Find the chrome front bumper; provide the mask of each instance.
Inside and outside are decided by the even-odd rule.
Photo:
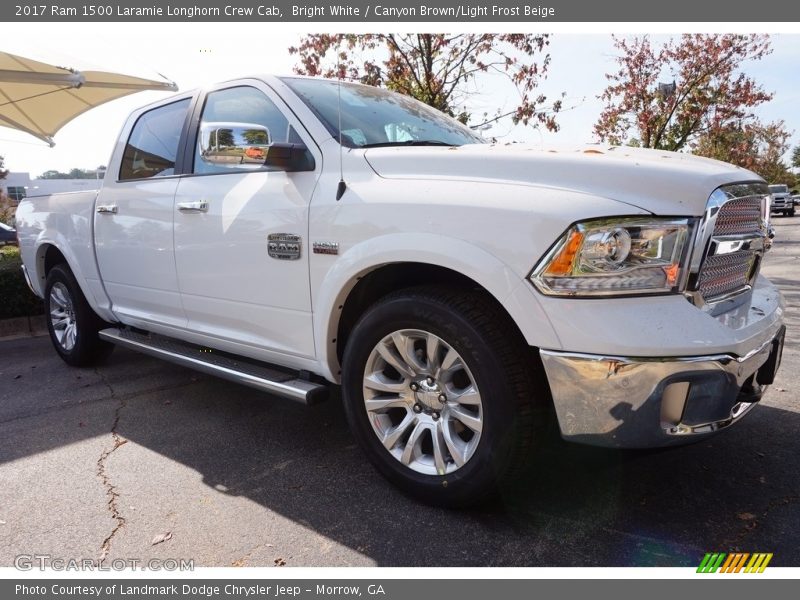
[[[783,326],[774,338],[741,358],[728,354],[690,357],[650,358],[631,358],[574,353],[546,350],[540,352],[549,383],[562,435],[567,440],[602,446],[638,448],[661,446],[684,442],[699,435],[711,433],[729,426],[741,418],[754,407],[779,367],[785,330]]]

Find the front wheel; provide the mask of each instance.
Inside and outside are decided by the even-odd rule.
[[[47,277],[45,288],[45,298],[48,330],[55,350],[66,363],[73,366],[91,366],[97,364],[106,358],[114,348],[113,344],[101,340],[98,336],[98,331],[107,325],[96,315],[85,298],[73,274],[65,264],[59,264],[52,268]]]
[[[345,409],[351,429],[370,460],[385,477],[407,492],[430,503],[449,506],[462,506],[481,502],[507,482],[513,482],[532,453],[532,445],[546,429],[547,390],[537,382],[532,354],[508,317],[486,294],[425,287],[390,295],[369,309],[357,324],[349,338],[344,356],[342,378]]]

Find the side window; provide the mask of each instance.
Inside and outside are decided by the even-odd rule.
[[[202,113],[195,154],[193,172],[198,174],[230,172],[236,170],[262,168],[268,145],[275,142],[296,142],[300,139],[281,111],[264,93],[252,87],[241,86],[208,93]]]
[[[186,99],[156,108],[141,115],[132,130],[123,153],[119,176],[120,180],[137,179],[166,176],[174,174],[175,163],[182,130],[190,104],[190,99]]]

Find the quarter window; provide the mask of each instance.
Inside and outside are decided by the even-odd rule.
[[[159,177],[173,175],[181,134],[191,100],[185,99],[149,111],[140,116],[132,130],[125,148],[120,169],[119,180],[125,180]]]

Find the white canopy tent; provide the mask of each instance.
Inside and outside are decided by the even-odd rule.
[[[90,109],[109,101],[143,90],[178,91],[176,84],[166,80],[160,81],[101,71],[79,71],[74,69],[56,66],[0,51],[0,125],[26,132],[53,146],[53,137],[66,123]]]

